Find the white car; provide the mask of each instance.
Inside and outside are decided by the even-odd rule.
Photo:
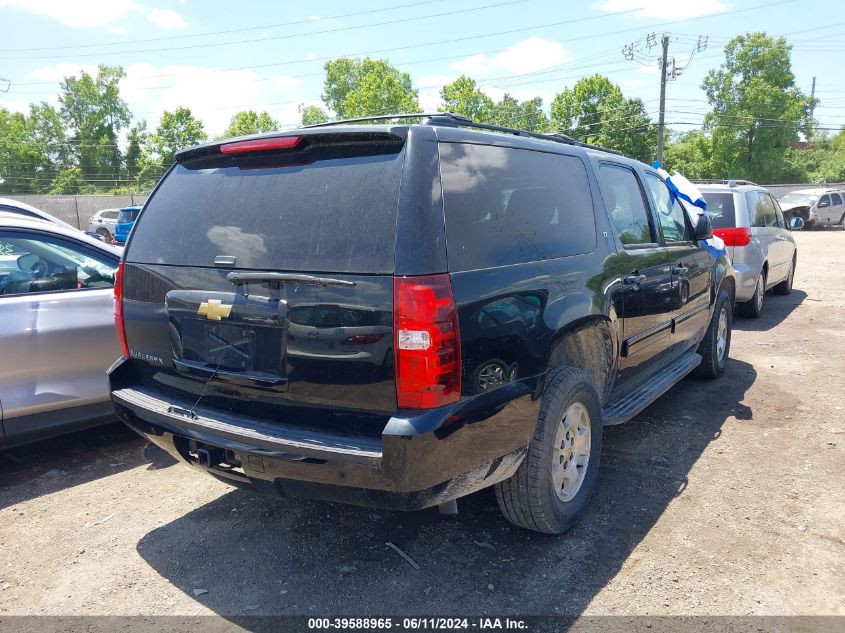
[[[0,213],[8,214],[12,214],[23,217],[43,220],[66,229],[77,231],[81,231],[68,223],[42,210],[22,202],[16,200],[5,198],[0,198]],[[108,239],[103,235],[97,232],[91,231],[89,235],[101,241],[112,243],[112,241]]]
[[[115,224],[116,224],[120,210],[119,208],[112,208],[108,209],[103,209],[97,212],[89,219],[88,230],[89,233],[96,233],[100,235],[109,243],[114,243]]]
[[[785,216],[790,217],[794,215],[800,217],[805,221],[807,228],[822,226],[831,226],[838,225],[845,228],[845,192],[839,190],[827,188],[817,188],[792,191],[784,196],[779,201]]]

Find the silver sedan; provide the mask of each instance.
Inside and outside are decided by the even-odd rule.
[[[0,357],[0,446],[9,447],[110,421],[113,417],[105,371],[120,355],[113,324],[113,282],[121,251],[72,228],[67,228],[45,221],[0,211],[0,347],[3,351]]]

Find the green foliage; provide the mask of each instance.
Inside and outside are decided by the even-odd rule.
[[[494,105],[493,100],[482,92],[475,81],[462,74],[458,79],[442,88],[440,92],[444,110],[465,116],[478,122],[489,122]]]
[[[141,121],[134,125],[130,130],[127,136],[128,144],[124,159],[125,165],[125,173],[128,178],[136,178],[140,170],[141,162],[145,152],[148,151],[148,147],[150,136],[147,130],[146,121]]]
[[[326,76],[322,98],[326,105],[340,118],[352,118],[395,113],[420,112],[417,91],[413,88],[410,74],[401,72],[389,65],[387,60],[340,58],[325,63]]]
[[[604,76],[597,74],[579,80],[571,89],[567,88],[556,96],[551,106],[552,123],[562,131],[580,140],[620,151],[626,155],[645,161],[650,162],[655,153],[657,132],[648,115],[642,101],[638,99],[625,99],[621,89]]]
[[[151,137],[151,149],[158,159],[161,167],[165,168],[174,162],[174,156],[177,151],[199,144],[207,140],[202,122],[194,117],[189,108],[179,107],[173,112],[165,111],[162,116],[158,127]]]
[[[796,86],[790,60],[790,47],[783,38],[772,38],[763,33],[750,33],[733,38],[725,47],[725,60],[719,68],[709,72],[702,85],[712,109],[705,119],[705,127],[712,139],[712,167],[714,177],[746,178],[760,182],[773,182],[786,177],[793,171],[787,158],[788,149],[799,137],[799,132],[807,133],[811,130],[810,109],[813,103]]]
[[[234,137],[262,133],[278,131],[280,124],[265,111],[259,114],[253,110],[239,111],[231,118],[229,126],[224,133],[223,137]]]
[[[692,179],[711,178],[713,171],[711,164],[712,156],[712,144],[710,138],[698,129],[680,135],[675,139],[666,144],[663,161],[666,169],[671,171],[676,170],[688,178]]]
[[[304,126],[317,124],[327,122],[329,118],[325,111],[318,107],[313,105],[305,106],[305,104],[299,104],[298,109],[301,115],[301,124]]]
[[[50,186],[49,193],[55,195],[59,195],[63,194],[68,195],[72,194],[97,193],[97,187],[87,184],[82,169],[78,166],[72,166],[61,171],[53,181]]]
[[[83,71],[80,75],[67,77],[63,80],[59,97],[61,117],[70,131],[76,159],[85,177],[99,181],[114,179],[120,172],[122,159],[117,144],[120,131],[129,124],[131,116],[126,103],[119,96],[119,81],[126,76],[122,68],[99,65],[96,78]]]
[[[538,97],[521,102],[506,93],[501,100],[493,105],[490,111],[488,122],[497,125],[518,128],[541,133],[550,131],[550,122],[543,110],[543,103],[542,98]]]
[[[12,113],[5,109],[0,109],[0,193],[25,193],[46,191],[58,172],[68,162],[68,149],[60,116],[54,108],[44,103],[30,105],[30,114]]]

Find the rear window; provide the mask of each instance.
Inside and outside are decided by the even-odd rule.
[[[285,155],[264,153],[260,156],[196,158],[176,165],[149,200],[134,231],[127,255],[127,261],[211,267],[216,256],[236,257],[235,268],[244,268],[312,272],[363,273],[393,273],[396,216],[404,154],[399,144],[360,144],[352,146],[309,146],[307,150]]]
[[[134,222],[137,218],[140,212],[140,209],[121,209],[118,214],[117,221],[120,223]]]
[[[596,230],[591,195],[584,163],[577,157],[521,149],[443,142],[440,146],[441,174],[445,209],[449,268],[454,271],[469,270],[556,258],[591,252],[596,247]]]
[[[734,200],[734,194],[729,192],[721,193],[703,192],[702,194],[707,204],[707,214],[711,222],[712,228],[732,228],[736,227],[735,207]]]

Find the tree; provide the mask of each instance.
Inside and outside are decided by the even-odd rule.
[[[11,193],[34,193],[46,191],[61,168],[68,163],[69,154],[61,118],[55,108],[44,103],[30,105],[29,114],[11,113],[5,109],[0,109],[0,180],[0,192]]]
[[[96,187],[87,184],[81,168],[77,166],[73,166],[65,169],[58,174],[51,184],[49,193],[53,195],[60,195],[64,194],[68,195],[86,193],[90,191],[96,191]]]
[[[298,107],[301,117],[301,124],[304,126],[317,124],[327,122],[329,118],[326,112],[317,106],[311,105],[307,106],[301,103]]]
[[[654,156],[656,144],[656,131],[641,100],[637,99],[626,100],[620,88],[604,76],[597,74],[579,80],[571,89],[567,88],[556,96],[551,105],[551,121],[560,127],[562,131],[584,141],[617,150],[628,156],[650,162]]]
[[[489,122],[494,105],[493,100],[481,91],[474,80],[462,74],[458,79],[451,83],[442,87],[440,94],[443,104],[443,109],[458,114],[462,115],[479,122]]]
[[[322,99],[338,118],[351,118],[395,113],[420,112],[417,91],[413,88],[410,76],[390,66],[387,60],[340,58],[325,63],[326,75]]]
[[[667,170],[676,170],[688,178],[712,178],[711,158],[712,154],[712,144],[710,138],[698,129],[677,136],[668,143],[667,142],[664,159],[664,163]]]
[[[230,123],[223,136],[228,137],[244,136],[246,135],[278,131],[279,127],[279,123],[270,116],[268,112],[264,111],[259,114],[253,110],[239,111],[231,118]]]
[[[535,132],[547,132],[550,128],[550,123],[544,112],[542,99],[538,97],[521,102],[506,93],[500,101],[492,106],[489,118],[491,124],[528,130]]]
[[[125,168],[126,176],[131,179],[135,179],[138,175],[141,167],[141,162],[148,145],[150,138],[147,128],[146,121],[141,121],[134,125],[130,130],[127,136],[128,145],[125,155]]]
[[[791,48],[783,37],[773,38],[763,33],[751,33],[733,38],[725,47],[725,60],[720,67],[709,72],[702,85],[712,109],[705,119],[705,129],[711,133],[713,149],[712,161],[715,174],[719,177],[746,178],[757,181],[771,182],[783,177],[791,168],[787,160],[787,150],[799,137],[799,133],[807,134],[811,128],[810,110],[813,102],[798,89],[791,69],[790,54]]]
[[[63,80],[59,97],[62,118],[72,134],[70,141],[75,145],[75,152],[84,177],[98,180],[117,179],[121,166],[121,156],[117,143],[120,131],[129,124],[131,116],[126,103],[119,96],[119,82],[126,76],[122,68],[99,65],[96,78],[83,71],[78,76],[67,77]]]
[[[164,169],[175,161],[175,153],[179,150],[199,144],[207,140],[207,136],[202,122],[194,117],[189,108],[179,107],[173,112],[165,111],[162,116],[158,127],[151,138],[151,149],[158,159],[160,166]]]

